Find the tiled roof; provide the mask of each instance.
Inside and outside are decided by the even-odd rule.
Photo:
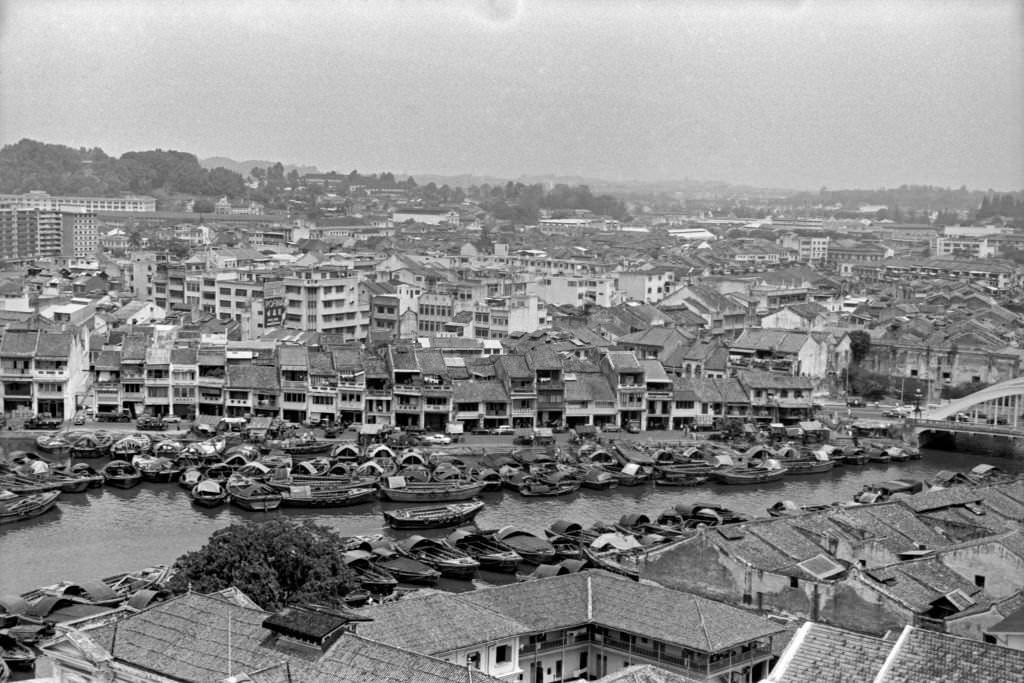
[[[665,371],[661,362],[657,360],[640,360],[640,364],[644,371],[646,381],[649,382],[653,381],[656,382],[670,383],[671,380]]]
[[[632,665],[626,668],[598,679],[595,683],[697,683],[697,679],[682,674],[669,671],[653,665]]]
[[[524,356],[516,354],[508,354],[500,357],[497,362],[501,364],[509,377],[515,379],[520,379],[533,378],[534,374],[528,366]]]
[[[44,332],[40,332],[35,354],[37,358],[52,359],[67,359],[71,352],[71,339],[70,335]]]
[[[417,363],[422,373],[430,375],[447,376],[447,371],[443,354],[440,350],[424,349],[419,349],[415,351]]]
[[[747,388],[787,389],[792,388],[810,390],[813,386],[813,381],[810,377],[797,376],[760,370],[740,370],[736,372],[738,378]]]
[[[566,380],[564,384],[565,401],[588,401],[609,402],[615,400],[615,393],[605,376],[599,373],[585,372],[587,373],[576,373],[576,380]]]
[[[279,377],[276,366],[258,365],[250,365],[246,366],[236,365],[229,365],[227,368],[226,387],[230,389],[250,389],[266,391],[274,391],[279,389]]]
[[[335,372],[332,355],[330,352],[307,350],[307,356],[309,371],[320,375],[331,374]]]
[[[122,345],[122,361],[134,362],[145,361],[148,349],[150,345],[150,336],[146,334],[141,334],[133,333],[125,336]]]
[[[780,661],[768,680],[773,683],[863,683],[873,680],[892,648],[892,642],[813,622],[806,622],[797,632]]]
[[[975,602],[987,602],[980,589],[933,557],[923,559],[901,562],[887,566],[869,569],[866,573],[873,579],[884,582],[888,593],[916,613],[927,612],[935,601],[957,589],[973,598]]]
[[[1024,680],[1024,651],[1006,648],[982,642],[915,628],[908,626],[894,647],[882,673],[874,679],[876,683],[962,683],[968,681],[972,683],[1004,683]]]
[[[94,363],[95,369],[101,371],[115,371],[120,369],[121,365],[121,351],[118,349],[101,350]]]
[[[39,332],[35,331],[20,331],[10,330],[4,333],[2,341],[0,344],[0,355],[11,357],[22,357],[29,358],[35,355]]]
[[[507,402],[509,397],[502,382],[495,380],[470,379],[453,381],[453,403]]]
[[[550,347],[542,346],[537,346],[524,353],[528,367],[534,370],[558,370],[562,368],[562,363],[560,358]]]
[[[414,351],[410,350],[400,349],[392,347],[390,350],[393,370],[410,371],[419,371],[419,366],[417,362],[417,357]]]
[[[281,367],[296,367],[306,369],[308,368],[307,350],[305,346],[291,345],[280,345],[277,347],[278,357],[278,361]]]
[[[606,356],[611,366],[615,371],[634,370],[640,370],[641,367],[633,352],[629,351],[609,351]]]
[[[198,362],[203,365],[208,365],[223,366],[226,362],[226,354],[224,348],[214,347],[201,347],[198,352]]]
[[[771,351],[775,353],[795,354],[799,352],[808,339],[808,333],[774,329],[745,329],[730,346],[734,349]]]
[[[333,358],[334,367],[341,372],[357,372],[363,368],[362,355],[360,349],[347,348],[342,349],[334,349],[331,351]]]
[[[425,652],[440,653],[510,636],[541,632],[593,623],[705,652],[714,652],[781,632],[783,628],[744,610],[687,593],[636,582],[601,571],[587,571],[576,574],[559,576],[456,594],[435,594],[418,605],[406,600],[361,610],[362,616],[371,616],[375,622],[360,627],[360,633],[400,646]]]
[[[109,641],[112,655],[119,661],[175,680],[216,681],[226,680],[230,672],[239,676],[247,673],[255,681],[279,683],[292,680],[308,683],[361,683],[369,680],[393,683],[416,680],[425,683],[452,683],[470,680],[470,674],[462,667],[354,635],[344,634],[322,654],[276,646],[277,637],[261,626],[271,613],[239,606],[227,600],[189,593],[125,618],[113,627],[114,635]],[[476,672],[471,680],[494,683],[498,680]]]
[[[198,351],[195,347],[176,347],[171,349],[171,363],[177,365],[197,365]]]

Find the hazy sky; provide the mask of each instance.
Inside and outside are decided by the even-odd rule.
[[[378,0],[356,1],[212,0],[3,0],[0,9],[0,143],[26,138],[78,146],[100,146],[109,154],[160,147],[196,153],[317,165],[321,170],[496,174],[576,174],[614,179],[713,179],[780,187],[871,187],[915,183],[1002,189],[1024,189],[1024,15],[1018,0],[923,0],[791,2],[588,0]]]

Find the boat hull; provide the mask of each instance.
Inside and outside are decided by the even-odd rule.
[[[60,491],[52,491],[39,493],[24,497],[18,501],[14,501],[10,503],[0,503],[0,524],[12,523],[33,518],[44,514],[54,508],[60,495]]]
[[[461,525],[470,521],[484,508],[483,502],[475,505],[459,506],[444,506],[417,508],[383,512],[385,519],[391,528],[400,529],[415,529],[442,528]]]
[[[229,494],[230,502],[240,508],[251,511],[258,512],[268,512],[278,509],[282,503],[282,498],[279,496],[266,496],[242,497]]]
[[[791,476],[796,475],[818,474],[830,471],[834,468],[835,464],[833,461],[812,461],[798,462],[786,462],[787,474]]]
[[[446,487],[442,486],[418,487],[416,485],[400,488],[381,487],[381,497],[394,502],[419,502],[423,503],[444,502],[456,502],[469,500],[475,497],[485,489],[487,483],[481,482],[476,482],[471,484]]]
[[[106,485],[125,489],[130,489],[140,484],[142,480],[141,474],[135,474],[133,475],[112,475],[104,477]]]
[[[718,483],[729,485],[749,485],[767,483],[778,481],[782,479],[786,475],[788,470],[784,469],[775,470],[764,472],[720,472],[716,473],[715,478]]]

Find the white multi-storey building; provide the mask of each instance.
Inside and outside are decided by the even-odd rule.
[[[25,208],[45,210],[60,210],[77,208],[90,212],[154,212],[156,208],[156,201],[154,197],[139,195],[130,195],[122,197],[94,197],[52,196],[48,193],[43,191],[34,191],[22,194],[0,195],[0,202],[10,202],[20,208]]]

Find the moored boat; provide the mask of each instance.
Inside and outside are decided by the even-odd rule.
[[[131,488],[141,483],[142,476],[138,469],[129,462],[122,460],[112,460],[104,466],[101,470],[107,485],[126,489]]]
[[[640,564],[647,550],[637,539],[630,535],[619,533],[606,533],[599,536],[589,544],[584,545],[582,549],[585,557],[592,566],[635,580],[639,579]]]
[[[217,507],[227,502],[228,498],[228,494],[223,483],[215,480],[206,479],[200,481],[194,485],[190,492],[193,503],[205,507]]]
[[[507,526],[493,532],[493,537],[519,554],[525,561],[535,564],[543,564],[555,561],[557,553],[553,544],[548,540],[530,532],[513,526]]]
[[[413,535],[396,543],[396,548],[401,554],[429,565],[445,576],[453,578],[467,579],[472,577],[480,566],[479,562],[462,550],[456,548],[443,541],[439,541],[418,535]]]
[[[569,495],[578,491],[581,485],[579,481],[566,479],[559,481],[551,482],[530,477],[527,477],[520,482],[517,489],[520,495],[531,497],[552,497],[565,495]]]
[[[95,488],[102,487],[105,481],[103,476],[88,463],[81,462],[72,464],[68,471],[71,475],[81,479],[85,479],[88,483],[88,488]]]
[[[459,481],[427,482],[408,481],[405,477],[394,476],[382,479],[380,491],[383,498],[396,502],[448,502],[469,500],[475,497],[483,491],[486,486],[485,482]]]
[[[445,539],[449,544],[456,548],[464,551],[480,563],[481,568],[493,571],[510,573],[515,572],[522,560],[521,556],[510,547],[494,538],[483,534],[476,528],[459,528],[449,534]]]
[[[441,528],[461,525],[471,521],[484,508],[484,504],[481,500],[480,501],[458,502],[432,506],[414,507],[382,512],[386,521],[392,528],[401,529],[412,529]]]
[[[373,554],[378,557],[374,564],[389,573],[401,582],[414,584],[433,585],[437,583],[441,575],[439,571],[415,559],[397,554],[392,548],[374,547]]]
[[[0,524],[20,521],[42,515],[54,507],[60,495],[60,491],[49,491],[20,496],[6,490],[0,490]]]
[[[778,461],[773,459],[766,459],[762,465],[743,467],[728,467],[714,471],[714,478],[719,483],[729,485],[744,485],[768,483],[781,480],[787,473],[788,469],[780,465]]]
[[[790,500],[781,500],[768,507],[766,510],[769,515],[773,517],[787,516],[809,512],[818,512],[828,510],[838,507],[834,504],[798,505]]]
[[[369,487],[352,487],[346,484],[333,482],[328,478],[320,482],[290,483],[285,481],[273,480],[267,483],[281,494],[283,505],[293,507],[339,507],[350,506],[372,501],[377,497],[377,489]]]
[[[226,489],[231,503],[245,510],[263,512],[275,510],[281,506],[283,498],[280,492],[270,485],[247,478],[235,476],[229,479],[226,485]]]
[[[342,553],[342,560],[358,577],[362,588],[377,594],[387,595],[392,593],[399,583],[396,577],[375,562],[375,557],[371,552],[361,549],[355,549]]]
[[[12,670],[30,671],[34,668],[37,656],[35,651],[30,647],[20,642],[6,633],[0,633],[0,659]]]

